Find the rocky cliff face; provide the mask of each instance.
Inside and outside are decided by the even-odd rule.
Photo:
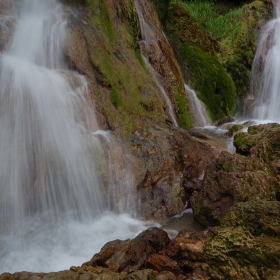
[[[173,105],[179,125],[186,128],[191,125],[191,117],[181,72],[173,53],[163,33],[156,12],[150,2],[146,1],[141,2],[147,24],[151,26],[155,33],[157,48],[153,43],[143,47],[139,42],[141,38],[141,31],[134,1],[128,0],[117,1],[107,0],[105,1],[88,1],[88,5],[67,5],[65,9],[67,13],[68,39],[64,52],[70,67],[85,76],[89,83],[89,99],[94,102],[99,121],[102,128],[113,130],[116,136],[124,141],[133,158],[132,163],[134,173],[136,177],[135,187],[138,191],[142,210],[140,214],[147,218],[156,217],[169,217],[181,212],[187,206],[190,194],[201,183],[201,175],[208,164],[215,159],[216,155],[208,145],[199,143],[191,138],[186,131],[172,126],[172,121],[168,113],[167,106],[160,90],[144,60],[140,53],[140,47],[146,53],[150,63],[154,68],[161,84]]]
[[[231,79],[226,73],[215,55],[216,45],[190,18],[188,13],[177,4],[169,5],[169,1],[152,1],[159,13],[161,22],[165,22],[177,58],[182,69],[182,74],[171,49],[162,32],[160,21],[151,2],[141,0],[147,21],[156,32],[161,52],[148,48],[150,62],[155,68],[175,110],[181,128],[174,127],[161,93],[140,53],[141,32],[134,1],[130,0],[63,0],[67,17],[68,39],[64,49],[65,58],[71,69],[85,75],[89,85],[88,102],[93,102],[101,128],[112,130],[117,138],[123,141],[132,158],[131,163],[135,176],[135,185],[140,203],[139,214],[146,219],[172,216],[191,206],[195,212],[196,219],[204,225],[222,225],[214,230],[210,229],[198,233],[183,231],[171,242],[166,233],[158,229],[151,229],[132,240],[110,242],[84,266],[67,271],[47,274],[38,273],[2,274],[1,279],[202,279],[243,279],[279,279],[279,250],[277,240],[279,233],[279,206],[276,201],[259,202],[263,200],[279,200],[279,125],[251,127],[247,134],[242,133],[235,136],[236,156],[224,152],[219,155],[211,147],[192,138],[185,129],[191,125],[183,78],[199,87],[198,79],[207,76],[208,65],[214,78],[209,83],[215,84],[208,96],[201,97],[210,100],[214,96],[219,103],[218,109],[210,108],[214,119],[224,114],[232,113],[234,109],[235,90]],[[9,35],[1,31],[0,48],[4,48]],[[203,39],[194,43],[195,38],[190,26],[194,26]],[[201,62],[197,75],[191,72],[190,67],[196,67],[196,62]],[[242,76],[238,68],[242,64],[238,58],[237,72]],[[256,12],[252,4],[250,12]],[[262,6],[266,1],[257,1]],[[194,53],[191,58],[189,51]]]

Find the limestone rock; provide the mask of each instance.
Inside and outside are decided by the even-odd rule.
[[[264,280],[277,279],[275,275],[279,276],[280,266],[280,247],[279,243],[280,223],[280,203],[276,201],[248,201],[234,205],[216,230],[212,238],[204,245],[204,251],[208,258],[209,270],[212,279],[239,280],[251,279],[258,280]]]
[[[152,269],[155,275],[156,279],[179,279],[183,280],[192,279],[202,280],[207,279],[207,269],[208,265],[206,263],[207,257],[204,253],[203,247],[205,243],[214,234],[212,229],[199,232],[186,231],[186,230],[181,231],[175,239],[171,241],[163,230],[156,228],[150,228],[131,240],[122,241],[116,240],[108,243],[103,247],[99,253],[94,255],[90,261],[83,264],[83,266],[76,271],[94,271],[99,270],[109,272],[127,272],[130,277],[137,272],[136,280],[143,270],[144,275],[148,269]]]
[[[147,218],[156,217],[156,218],[171,217],[181,212],[187,207],[190,196],[194,190],[200,190],[204,171],[209,164],[214,163],[217,155],[209,145],[201,143],[195,139],[191,138],[185,130],[162,125],[155,128],[151,128],[147,130],[137,130],[129,140],[133,148],[132,152],[137,160],[134,170],[136,175],[137,185],[141,207],[140,211],[143,216]]]
[[[160,229],[156,228],[150,228],[140,234],[132,240],[128,240],[124,241],[116,240],[108,243],[101,249],[100,253],[94,255],[92,259],[88,262],[84,263],[83,266],[102,266],[108,268],[114,272],[123,272],[121,271],[129,272],[137,270],[145,267],[147,260],[151,255],[164,248],[169,244],[170,240],[166,232]]]
[[[237,147],[237,154],[232,155],[223,151],[217,160],[215,165],[208,167],[203,183],[203,187],[200,192],[195,192],[191,199],[191,204],[193,208],[195,219],[205,225],[218,225],[221,218],[223,218],[234,203],[252,200],[276,200],[280,189],[279,178],[279,149],[278,147],[280,131],[280,125],[274,124],[254,126],[248,128],[248,133],[239,133],[235,135],[234,145]]]

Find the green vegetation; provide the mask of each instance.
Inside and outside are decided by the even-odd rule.
[[[167,22],[167,30],[174,31],[170,29],[170,17],[174,17],[173,13],[170,14],[170,9],[172,5],[185,10],[188,13],[181,11],[175,15],[181,18],[185,16],[186,24],[181,26],[187,35],[183,36],[185,42],[191,43],[211,55],[216,55],[220,62],[231,77],[235,85],[237,102],[241,111],[245,99],[249,91],[250,73],[256,47],[256,42],[259,31],[261,27],[271,16],[270,0],[258,0],[243,4],[239,0],[237,4],[229,1],[207,0],[171,0]],[[188,29],[194,29],[190,37]],[[182,71],[187,67],[181,65]],[[189,71],[193,70],[189,64]],[[189,76],[184,75],[185,79]]]
[[[166,32],[175,55],[183,72],[184,78],[189,85],[196,90],[198,96],[204,103],[207,107],[210,118],[214,121],[221,118],[226,115],[230,116],[234,114],[236,101],[235,87],[231,78],[226,72],[215,53],[215,44],[211,41],[207,35],[182,4],[170,4],[169,12],[166,24]]]
[[[218,39],[226,37],[231,39],[235,38],[239,30],[246,15],[245,12],[245,7],[241,6],[230,9],[224,4],[219,4],[214,0],[192,0],[188,1],[180,0],[172,0],[171,3],[182,3],[185,7],[190,13],[197,22],[205,29],[206,33],[210,35],[213,39]]]
[[[108,10],[106,3],[103,1],[97,0],[86,0],[88,5],[90,5],[96,11],[98,11],[98,16],[94,18],[95,20],[95,24],[98,23],[98,24],[101,29],[107,36],[107,38],[112,42],[115,36],[115,31],[114,29],[112,16]]]
[[[156,10],[159,18],[162,24],[164,24],[166,19],[169,5],[171,1],[172,0],[151,0],[154,4]]]
[[[175,95],[175,99],[177,103],[178,108],[177,113],[178,119],[180,126],[180,127],[187,128],[191,127],[192,125],[191,115],[188,103],[186,98],[181,96],[180,95],[176,93]]]

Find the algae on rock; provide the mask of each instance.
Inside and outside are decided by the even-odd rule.
[[[228,280],[246,280],[250,279],[259,280],[263,280],[280,279],[272,277],[274,274],[279,276],[280,264],[280,245],[279,241],[280,227],[280,203],[276,201],[248,201],[234,205],[216,230],[212,238],[204,245],[204,253],[208,256],[209,272],[211,279]]]

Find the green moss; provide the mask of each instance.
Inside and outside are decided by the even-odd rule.
[[[142,56],[139,48],[136,48],[135,51],[135,56],[140,63],[143,68],[146,69],[146,67],[147,69],[146,64]]]
[[[107,35],[106,37],[111,41],[113,41],[115,36],[115,32],[113,22],[112,16],[108,9],[108,7],[105,2],[106,1],[96,0],[85,0],[88,6],[89,5],[97,12],[92,15],[97,15],[93,18],[91,18],[95,25],[98,25],[102,32],[103,32]]]
[[[180,23],[185,29],[185,37],[178,31],[176,35],[181,36],[180,41],[183,36],[186,42],[193,43],[203,51],[213,55],[213,47],[209,47],[209,38],[217,53],[219,60],[230,75],[235,85],[236,91],[236,102],[238,105],[238,109],[240,113],[244,105],[244,100],[249,91],[250,75],[253,60],[256,47],[256,43],[261,26],[272,16],[271,11],[271,4],[270,0],[252,1],[249,4],[237,2],[235,6],[228,5],[227,1],[199,0],[172,0],[178,7],[176,13],[169,11],[167,23],[167,30],[179,31],[173,26],[179,23],[172,17],[179,18],[182,23],[182,18],[186,18],[184,24]],[[187,65],[181,65],[183,73],[185,68],[192,72],[191,66]],[[182,10],[187,10],[188,14]],[[203,36],[201,30],[205,32]],[[185,79],[188,75],[184,75]]]
[[[250,126],[248,129],[248,134],[253,135],[255,135],[259,133],[260,131],[261,133],[261,128],[258,126]]]
[[[157,12],[159,18],[162,24],[164,24],[167,16],[168,8],[169,5],[171,0],[151,0],[153,3]]]
[[[239,133],[235,135],[234,140],[234,146],[243,147],[243,146],[247,146],[249,143],[249,141],[247,137],[247,133],[243,132],[244,133]]]
[[[175,95],[175,99],[177,103],[178,111],[177,109],[177,114],[180,127],[187,128],[191,127],[192,126],[192,122],[191,115],[189,110],[188,103],[185,97],[181,97],[177,92]]]
[[[199,98],[203,101],[207,108],[212,121],[219,119],[226,115],[230,116],[234,114],[236,102],[235,86],[231,78],[226,72],[216,56],[214,54],[214,48],[206,34],[205,35],[198,25],[194,24],[195,20],[188,13],[183,5],[177,4],[172,4],[169,10],[168,19],[166,23],[167,29],[167,35],[183,73],[185,80],[190,86],[196,90]],[[203,41],[205,45],[203,47]]]
[[[243,125],[233,125],[230,130],[230,132],[234,133],[242,129],[243,127]]]
[[[111,101],[114,105],[116,107],[117,107],[121,106],[122,102],[122,100],[120,92],[118,91],[114,88],[113,88],[110,93],[110,97]]]

